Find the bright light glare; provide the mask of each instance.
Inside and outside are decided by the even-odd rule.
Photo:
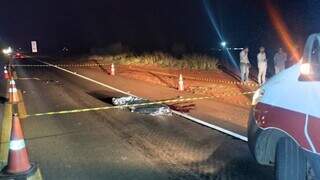
[[[273,1],[265,1],[266,3],[266,7],[272,23],[279,36],[283,42],[287,47],[290,53],[294,58],[295,60],[299,60],[300,59],[300,55],[292,37],[287,26],[286,25],[281,15],[281,14],[275,6],[271,3]]]
[[[10,47],[7,48],[2,50],[2,52],[6,55],[8,55],[12,53],[12,48]]]
[[[202,0],[203,5],[207,13],[209,19],[216,32],[219,37],[220,40],[223,40],[224,39],[222,33],[222,31],[221,33],[216,22],[213,14],[211,13],[215,12],[211,10],[210,7],[209,1],[205,0]],[[227,48],[226,52],[233,65],[238,68],[239,68],[236,62],[236,61],[233,56]]]
[[[227,43],[228,42],[222,41],[220,44],[223,48],[226,47]]]
[[[300,70],[301,74],[305,75],[309,75],[311,70],[311,65],[308,63],[304,63],[306,64],[302,64]]]

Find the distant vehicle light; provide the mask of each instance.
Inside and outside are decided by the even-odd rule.
[[[2,50],[2,52],[6,55],[8,55],[12,53],[12,48],[10,47],[7,48]]]
[[[219,44],[224,48],[225,48],[227,44],[227,42],[223,41]]]
[[[300,71],[302,75],[309,75],[311,72],[311,67],[310,63],[305,63],[301,65]]]

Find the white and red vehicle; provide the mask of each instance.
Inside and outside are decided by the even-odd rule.
[[[276,179],[295,180],[320,179],[320,34],[312,34],[307,41],[302,59],[296,64],[274,76],[255,93],[253,98],[252,109],[249,121],[248,136],[250,149],[258,163],[265,165],[275,165],[275,175]]]

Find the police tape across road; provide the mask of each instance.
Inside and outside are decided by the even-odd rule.
[[[200,77],[196,77],[188,76],[184,75],[184,78],[187,79],[191,80],[202,81],[216,83],[220,83],[236,85],[248,86],[255,87],[259,87],[259,84],[252,82],[243,82],[227,80],[221,80],[206,78]],[[179,76],[180,75],[176,75],[162,72],[154,71],[150,71],[148,70],[147,72],[160,75],[174,77],[178,78]],[[142,72],[142,70],[130,67],[132,68],[129,69],[133,69],[133,70]]]
[[[49,65],[45,64],[38,64],[34,65],[30,64],[31,65],[25,64],[13,64],[10,66],[17,67],[53,67],[51,66],[57,67],[55,66],[62,67],[96,67],[107,66],[111,66],[111,64],[101,64],[99,63],[95,64],[89,63],[91,64],[53,64]],[[200,81],[210,82],[215,83],[221,83],[234,85],[238,85],[255,87],[259,87],[259,85],[255,83],[251,82],[243,82],[227,80],[219,80],[207,78],[200,77],[184,76],[185,79]],[[161,75],[167,76],[174,77],[178,78],[178,75],[161,72],[155,71],[146,71],[148,72]],[[131,67],[130,69],[136,71],[138,71],[142,72],[142,70],[134,68]]]
[[[105,66],[109,66],[112,64],[94,64],[90,63],[92,64],[57,64],[53,65],[52,63],[52,65],[42,64],[13,64],[10,66],[15,67],[50,67],[54,66],[65,67],[88,67]]]
[[[199,97],[181,98],[166,100],[150,102],[134,104],[126,105],[112,106],[108,106],[92,108],[76,109],[72,110],[58,111],[54,112],[38,113],[30,115],[27,115],[27,117],[37,116],[56,115],[67,114],[84,112],[95,111],[107,110],[114,109],[119,109],[137,107],[146,106],[160,104],[167,104],[172,103],[187,102],[201,100],[208,99],[224,97],[231,96],[245,95],[249,94],[253,94],[255,92],[245,92],[243,93],[236,93],[225,95],[207,96]]]
[[[226,129],[216,125],[209,123],[206,122],[202,120],[191,116],[187,114],[183,113],[173,110],[172,112],[179,116],[183,117],[189,120],[199,124],[213,129],[221,132],[228,135],[246,142],[248,141],[248,138],[247,137],[232,131]],[[121,90],[111,86],[95,80],[90,78],[71,71],[63,68],[56,65],[51,64],[40,60],[37,61],[40,62],[51,67],[53,67],[68,73],[72,74],[81,78],[102,86],[129,96],[131,96],[138,97],[132,94]]]

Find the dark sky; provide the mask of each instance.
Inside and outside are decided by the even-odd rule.
[[[171,47],[173,43],[182,43],[193,49],[209,49],[218,45],[220,40],[209,19],[202,0],[81,0],[6,0],[2,0],[0,8],[0,37],[4,42],[27,48],[32,40],[37,40],[41,49],[55,49],[66,45],[72,49],[84,49],[92,47],[104,47],[111,43],[120,42],[133,48],[142,50],[167,49]],[[279,44],[279,40],[270,21],[264,5],[264,0],[206,0],[212,14],[217,22],[219,30],[223,32],[223,36],[228,42],[230,46],[258,46],[263,45],[269,47]],[[271,2],[279,8],[294,40],[303,42],[308,33],[320,32],[320,0],[275,0]]]

